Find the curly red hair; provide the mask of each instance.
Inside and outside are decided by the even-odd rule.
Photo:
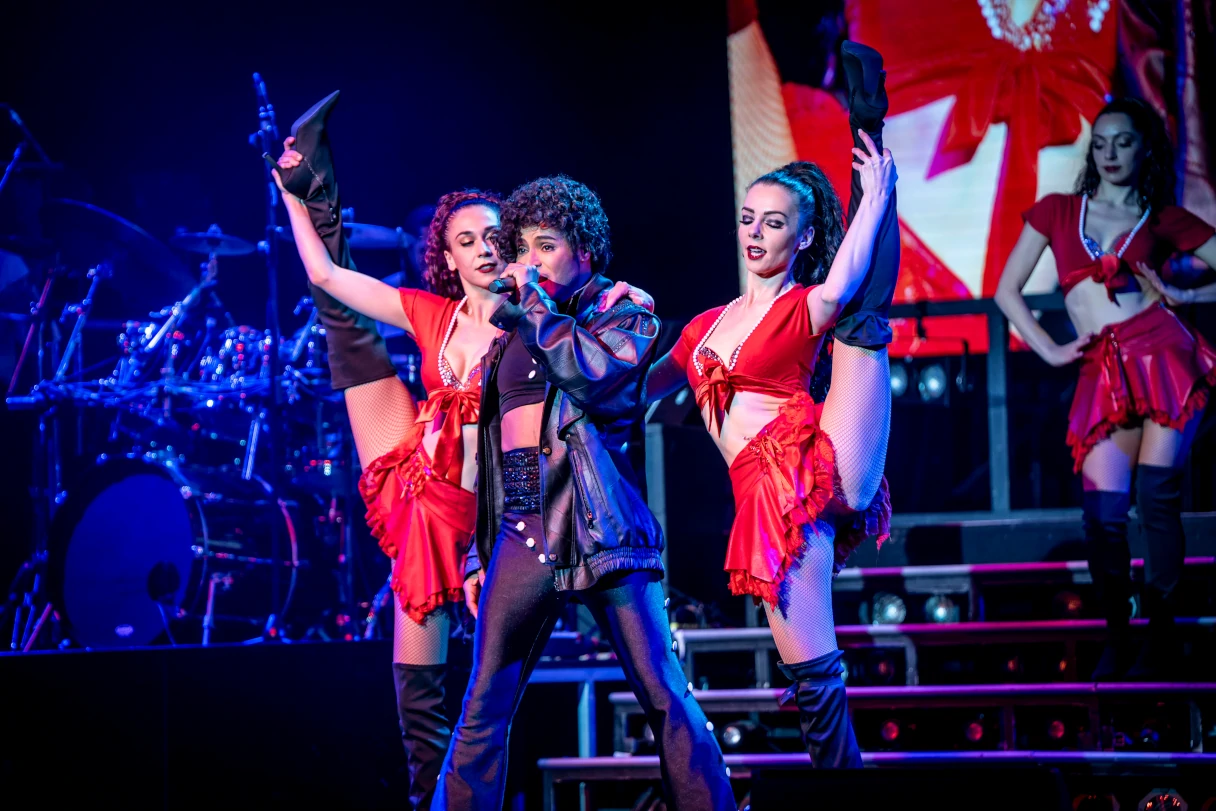
[[[464,294],[458,273],[448,267],[444,253],[448,248],[446,231],[452,216],[461,209],[475,205],[487,206],[497,212],[501,211],[501,204],[497,195],[476,189],[465,189],[443,195],[438,202],[427,232],[423,274],[424,280],[432,292],[456,300],[461,299]]]

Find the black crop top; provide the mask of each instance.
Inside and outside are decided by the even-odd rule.
[[[515,408],[544,402],[546,385],[543,369],[529,353],[523,341],[516,335],[511,338],[505,350],[497,372],[500,414],[504,415]]]

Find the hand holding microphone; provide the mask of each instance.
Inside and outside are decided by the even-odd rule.
[[[492,293],[512,293],[517,291],[525,284],[538,282],[540,278],[537,266],[509,263],[502,275],[488,286],[488,290]]]

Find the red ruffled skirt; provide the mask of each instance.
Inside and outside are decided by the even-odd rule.
[[[754,437],[732,463],[730,470],[736,513],[728,543],[725,566],[731,590],[735,595],[748,594],[777,606],[780,586],[791,563],[799,558],[806,540],[804,534],[827,511],[835,493],[840,490],[834,449],[828,437],[818,426],[821,407],[803,392],[786,401],[776,418]],[[879,546],[889,538],[891,510],[888,487],[885,478],[870,506],[862,512],[832,510],[836,527],[835,556],[837,570],[866,537],[876,536]]]
[[[1167,427],[1180,429],[1207,404],[1210,389],[1216,384],[1216,350],[1189,325],[1164,306],[1156,305],[1122,322],[1106,327],[1086,349],[1082,359],[1078,384],[1069,415],[1068,445],[1073,455],[1075,472],[1080,472],[1086,456],[1097,443],[1107,438],[1118,428],[1133,426],[1146,419]]]
[[[367,506],[366,518],[372,533],[384,551],[394,560],[390,582],[404,612],[413,620],[421,624],[429,613],[445,603],[463,602],[463,568],[476,523],[477,507],[475,494],[437,475],[432,460],[421,443],[422,431],[416,431],[393,450],[369,464],[359,482],[360,492]]]

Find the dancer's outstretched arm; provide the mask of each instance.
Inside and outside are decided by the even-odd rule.
[[[301,201],[283,188],[279,173],[274,171],[275,179],[279,185],[289,216],[298,252],[313,285],[366,316],[398,325],[412,332],[401,306],[397,290],[369,276],[337,265],[316,229],[324,223],[313,222],[312,217],[323,215],[313,212]],[[417,407],[412,396],[399,377],[391,374],[379,379],[346,387],[343,394],[360,464],[364,468],[400,444],[416,421]],[[344,325],[337,347],[333,333],[327,336],[332,362],[339,347],[349,348],[352,337],[375,329],[371,324],[356,319]],[[280,164],[289,169],[300,162],[300,153],[291,150],[292,139],[288,139]],[[341,244],[336,250],[339,256],[350,254]]]

